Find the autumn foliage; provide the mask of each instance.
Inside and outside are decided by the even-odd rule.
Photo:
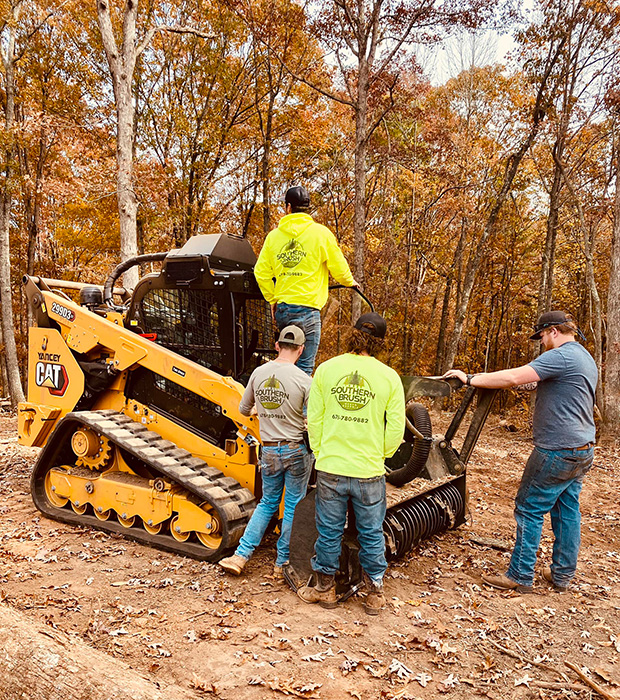
[[[132,154],[138,252],[154,252],[177,247],[195,233],[227,232],[248,237],[256,251],[283,212],[282,195],[288,185],[302,183],[311,191],[314,218],[332,228],[376,308],[388,318],[390,363],[403,374],[438,374],[454,364],[473,372],[527,363],[535,350],[526,338],[539,311],[552,307],[573,312],[601,369],[605,369],[608,299],[619,279],[610,262],[619,256],[617,184],[618,169],[618,9],[589,0],[571,4],[541,0],[527,17],[480,2],[401,2],[330,0],[305,5],[287,0],[141,0],[136,11],[136,42],[141,43],[130,88],[134,109]],[[0,191],[6,238],[0,253],[9,261],[2,300],[4,318],[11,303],[18,358],[24,359],[28,316],[19,281],[24,273],[99,283],[120,259],[119,210],[117,199],[117,107],[94,0],[2,0],[1,157]],[[340,327],[351,319],[350,294],[334,293],[321,351],[324,358],[340,349]],[[491,24],[514,36],[514,48],[502,65],[480,47]],[[457,46],[461,61],[450,65],[451,78],[441,82],[427,59],[431,47]],[[123,47],[127,4],[110,0],[110,15],[117,46]],[[602,401],[611,415],[618,376],[607,375],[609,405]],[[6,393],[10,384],[5,361],[1,380]]]

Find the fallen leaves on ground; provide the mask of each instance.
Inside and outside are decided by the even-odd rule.
[[[319,688],[323,687],[321,683],[302,682],[291,679],[285,679],[281,680],[277,677],[271,680],[264,680],[259,675],[248,679],[248,685],[257,685],[262,686],[283,694],[303,698],[320,698]]]

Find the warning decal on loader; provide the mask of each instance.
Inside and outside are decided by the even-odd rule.
[[[69,382],[67,372],[63,364],[52,362],[43,362],[39,361],[36,365],[35,370],[35,382],[37,386],[47,388],[52,395],[57,396],[63,396],[68,386]]]

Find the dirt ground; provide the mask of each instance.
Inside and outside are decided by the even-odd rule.
[[[227,576],[216,566],[181,558],[99,532],[78,529],[43,518],[33,505],[29,493],[29,475],[38,451],[17,445],[15,417],[0,417],[0,473],[4,490],[0,523],[0,600],[38,622],[77,636],[91,646],[121,659],[163,688],[172,683],[192,690],[196,697],[235,700],[292,697],[359,700],[429,698],[586,698],[598,696],[563,662],[571,661],[612,696],[620,698],[620,513],[618,490],[620,446],[596,448],[595,465],[585,484],[582,497],[582,548],[578,573],[570,593],[556,594],[539,574],[533,595],[496,592],[481,583],[481,573],[505,571],[514,529],[512,507],[518,481],[531,444],[526,433],[509,433],[494,420],[486,427],[468,468],[471,516],[468,524],[424,543],[404,560],[391,564],[386,579],[387,609],[377,618],[365,615],[360,596],[331,611],[303,604],[287,586],[271,577],[276,542],[272,534],[252,559],[243,578]],[[549,562],[552,539],[547,522],[538,562]]]

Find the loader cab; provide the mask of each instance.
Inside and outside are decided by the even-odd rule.
[[[127,327],[145,335],[160,345],[222,375],[231,376],[245,384],[251,373],[256,367],[275,356],[274,343],[276,337],[269,306],[262,296],[253,274],[256,257],[248,240],[225,235],[214,234],[191,237],[182,249],[172,251],[166,256],[161,273],[148,275],[139,282],[134,292],[125,322]]]
[[[154,342],[222,376],[230,376],[245,385],[253,369],[275,356],[275,330],[269,305],[262,296],[254,277],[253,269],[256,258],[248,240],[224,235],[205,235],[192,237],[181,249],[172,251],[166,256],[161,272],[147,275],[136,286],[125,319],[126,327],[145,336]],[[125,390],[127,398],[139,401],[223,448],[227,440],[236,438],[236,425],[224,415],[221,406],[174,382],[175,375],[165,372],[157,373],[144,367],[139,367],[130,373]]]

